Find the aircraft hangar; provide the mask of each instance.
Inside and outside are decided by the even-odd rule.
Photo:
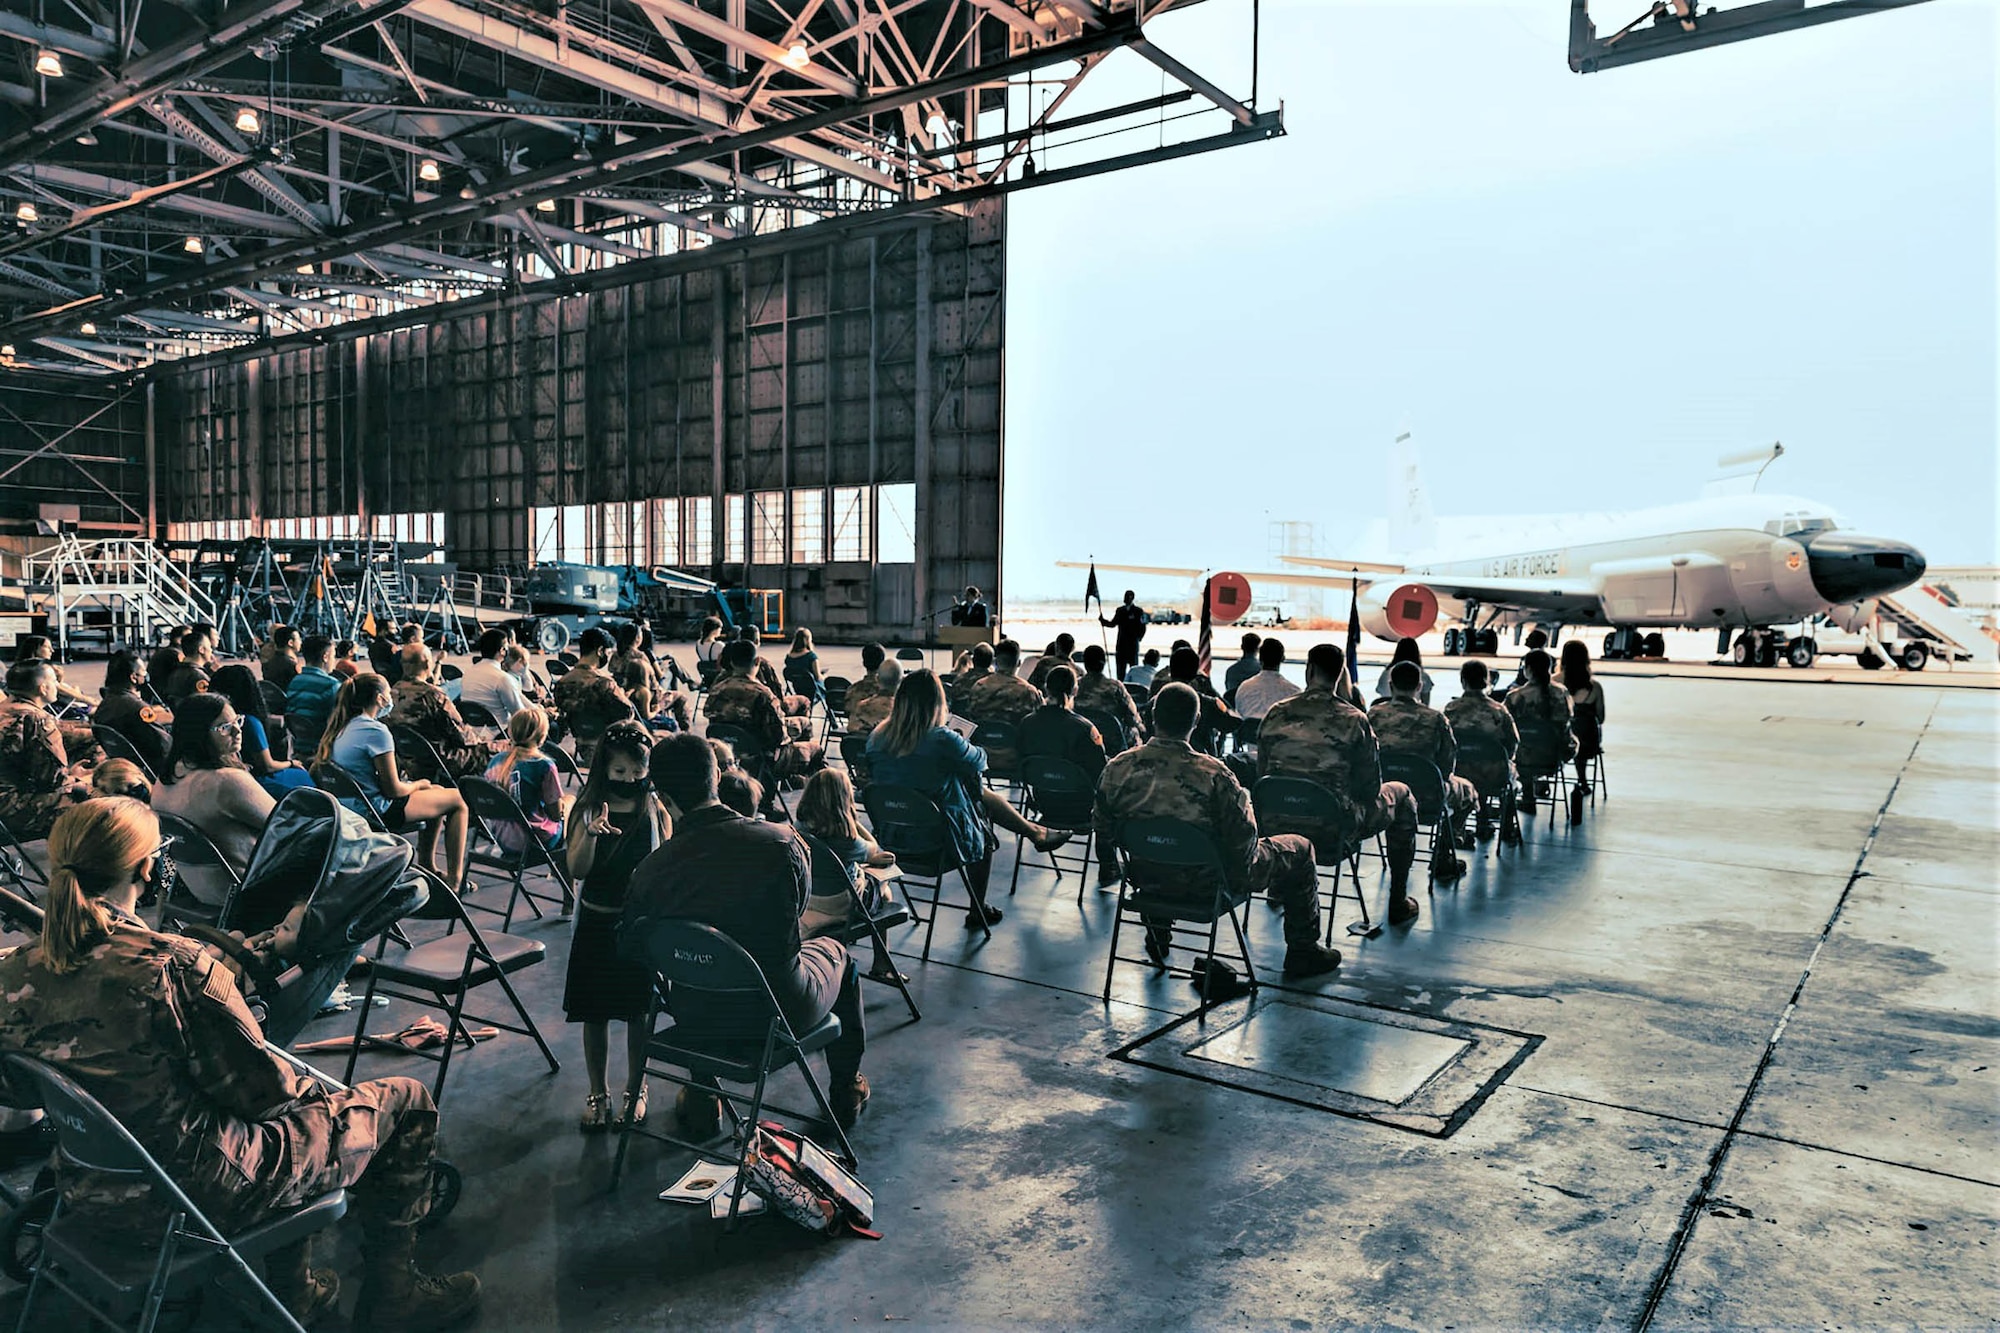
[[[1301,823],[1238,687],[1258,676],[1191,526],[1171,539],[1187,613],[1155,612],[1144,646],[1187,640],[1194,752],[1160,737],[1159,692],[1110,668],[1117,726],[1090,763],[1037,767],[1024,718],[977,715],[975,645],[1021,642],[1020,677],[1086,676],[1117,600],[1122,578],[1076,534],[1096,602],[1036,598],[1007,517],[1044,499],[1008,458],[1009,415],[1049,379],[1017,373],[1050,325],[1009,318],[1053,261],[1009,236],[1023,202],[1301,137],[1268,65],[1279,5],[1122,0],[4,0],[0,41],[0,646],[12,663],[0,712],[0,1315],[28,1327],[577,1329],[778,1326],[1574,1329],[1986,1327],[1996,1320],[2000,703],[1988,565],[1925,563],[1909,542],[1841,545],[1779,518],[1804,612],[1681,618],[1700,558],[1619,550],[1614,564],[1667,590],[1666,636],[1622,633],[1554,550],[1487,564],[1552,586],[1546,615],[1399,571],[1368,604],[1365,567],[1283,549],[1327,619],[1258,601],[1286,695],[1335,689],[1306,653],[1337,645],[1361,700],[1389,694],[1395,587],[1420,585],[1425,699],[1444,707],[1469,660],[1533,686],[1523,630],[1588,645],[1612,712],[1552,762],[1476,784],[1368,738],[1349,824]],[[1631,81],[1721,47],[1780,53],[1798,28],[1924,22],[1923,0],[1533,0],[1566,20],[1568,79]],[[53,1038],[51,945],[78,902],[142,895],[95,929],[166,935],[133,1045]],[[132,763],[173,870],[87,874],[63,821],[119,792]],[[1163,198],[1064,235],[1073,252],[1173,285],[1214,257],[1121,245],[1177,210],[1265,206]],[[436,1141],[388,1150],[313,1110],[402,1075],[438,1104]],[[984,765],[926,795],[888,736],[934,675],[951,719],[926,738]],[[752,1028],[704,1033],[694,938],[745,951]],[[731,743],[745,815],[668,792],[687,732]],[[1222,804],[1117,807],[1116,765],[1186,759]],[[763,895],[787,910],[766,945],[844,997],[799,1010],[770,956],[723,929]],[[91,1226],[106,1139],[172,1213],[121,1197],[123,1229]],[[663,815],[614,888],[586,849],[656,801]],[[722,820],[777,861],[682,862],[689,836]],[[629,1050],[590,1007],[636,973]],[[1871,572],[1824,599],[1810,581],[1833,551]],[[819,820],[851,792],[856,854]],[[1092,441],[1015,440],[1088,468]],[[651,882],[683,895],[648,917],[636,905]],[[621,758],[615,726],[667,747]],[[1237,391],[1155,381],[1159,400]],[[392,1170],[420,1202],[382,1210]],[[1230,446],[1274,469],[1288,445]],[[954,850],[957,800],[979,844]]]

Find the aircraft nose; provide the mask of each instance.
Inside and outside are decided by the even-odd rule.
[[[1814,536],[1807,544],[1811,580],[1818,591],[1832,603],[1839,604],[1887,594],[1909,586],[1921,579],[1928,565],[1919,550],[1904,542],[1837,531]]]

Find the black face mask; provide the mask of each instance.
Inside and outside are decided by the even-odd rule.
[[[640,798],[646,793],[648,784],[646,779],[619,781],[607,779],[603,784],[607,795],[620,800],[635,800]]]

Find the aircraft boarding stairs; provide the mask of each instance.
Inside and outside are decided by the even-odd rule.
[[[60,656],[67,659],[74,650],[87,647],[107,652],[116,646],[152,644],[181,624],[217,622],[214,602],[152,542],[128,537],[83,541],[73,533],[63,533],[53,547],[27,558],[24,590],[29,607],[44,611]]]
[[[1932,655],[1943,659],[1948,666],[1956,660],[1968,660],[1973,666],[2000,667],[2000,643],[1976,618],[1954,605],[1925,583],[1879,599],[1881,619],[1901,631],[1895,637],[1905,640],[1930,640]]]

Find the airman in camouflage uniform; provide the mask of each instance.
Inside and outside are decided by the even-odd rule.
[[[1014,727],[1045,702],[1041,692],[1018,675],[1020,648],[1013,640],[1004,640],[994,650],[994,670],[957,694],[952,708],[956,713],[976,723],[1003,723]],[[989,769],[1005,773],[1017,770],[1019,756],[1009,747],[986,745]]]
[[[1514,785],[1513,759],[1518,743],[1518,730],[1509,709],[1486,693],[1491,672],[1483,661],[1471,659],[1461,667],[1462,695],[1447,703],[1443,711],[1456,739],[1467,744],[1477,737],[1504,757],[1496,764],[1470,759],[1461,751],[1456,766],[1459,773],[1473,783],[1481,794],[1500,797]],[[1476,835],[1482,839],[1491,835],[1491,824],[1482,802],[1477,808]]]
[[[812,771],[822,765],[821,748],[810,741],[813,726],[809,718],[784,716],[774,695],[754,677],[755,648],[740,640],[726,648],[721,656],[722,675],[711,685],[704,711],[709,723],[742,728],[763,751],[771,755],[775,776],[782,778]]]
[[[269,1052],[229,970],[190,939],[153,933],[139,919],[113,908],[112,932],[88,944],[78,967],[56,973],[37,942],[0,958],[0,1047],[55,1065],[113,1113],[219,1227],[232,1232],[335,1189],[346,1189],[363,1228],[370,1275],[361,1300],[378,1311],[376,1327],[412,1316],[413,1287],[419,1303],[477,1300],[477,1278],[431,1279],[412,1274],[414,1227],[428,1212],[438,1114],[427,1087],[413,1079],[395,1076],[332,1092]],[[59,1180],[67,1205],[102,1215],[102,1230],[151,1242],[163,1229],[167,1205],[150,1199],[148,1185],[85,1171],[65,1171]],[[320,1281],[338,1287],[331,1274],[308,1274],[302,1244],[266,1260],[273,1290],[296,1311]]]
[[[901,665],[891,660],[883,662],[876,671],[868,674],[850,690],[846,707],[846,729],[849,734],[867,736],[890,715],[893,709],[894,696],[901,679]],[[868,692],[856,698],[856,692],[864,682],[869,686]]]
[[[1146,733],[1137,705],[1128,689],[1121,683],[1104,674],[1105,652],[1102,646],[1085,647],[1083,654],[1084,673],[1079,681],[1076,706],[1080,712],[1108,714],[1118,720],[1123,728],[1126,746],[1135,746],[1143,742]]]
[[[1154,703],[1155,737],[1109,761],[1101,777],[1093,817],[1095,835],[1105,847],[1120,846],[1120,828],[1128,820],[1160,818],[1182,820],[1205,831],[1220,851],[1233,888],[1271,894],[1283,907],[1287,951],[1285,969],[1291,975],[1313,975],[1337,968],[1341,955],[1318,944],[1320,921],[1313,845],[1302,836],[1260,837],[1248,793],[1220,760],[1193,750],[1187,741],[1200,707],[1193,691],[1185,686],[1170,686]],[[1165,922],[1148,922],[1148,953],[1163,963],[1170,939]],[[1213,887],[1193,881],[1184,886],[1196,894]]]
[[[1382,752],[1409,755],[1432,762],[1442,779],[1451,828],[1456,830],[1479,803],[1478,792],[1469,780],[1455,774],[1457,747],[1452,727],[1443,714],[1422,704],[1417,694],[1421,687],[1421,670],[1412,663],[1398,663],[1391,671],[1391,697],[1377,701],[1367,714]],[[1456,872],[1434,855],[1433,879],[1452,878]]]
[[[993,645],[979,642],[960,656],[954,664],[954,670],[944,680],[948,698],[956,711],[959,701],[966,697],[974,685],[991,674],[994,655]]]
[[[812,701],[804,696],[789,693],[777,669],[767,660],[755,652],[763,637],[754,625],[744,625],[739,640],[750,645],[754,656],[752,669],[755,680],[767,690],[782,714],[787,717],[803,717],[810,713]]]
[[[0,703],[0,818],[19,840],[32,841],[46,836],[61,811],[86,794],[70,772],[68,755],[56,720],[48,710],[54,696],[54,678],[45,662],[33,660],[14,663],[7,672],[7,695]]]
[[[602,665],[609,649],[609,637],[601,629],[591,628],[579,638],[579,663],[554,682],[551,693],[554,705],[576,743],[579,761],[588,765],[598,739],[612,723],[632,719],[637,715],[631,700]]]
[[[864,646],[861,656],[862,669],[858,677],[851,682],[842,705],[843,710],[849,714],[849,730],[856,730],[851,720],[853,706],[881,693],[882,688],[878,675],[881,666],[888,659],[886,649],[879,642]]]
[[[1058,636],[1044,653],[1035,662],[1027,677],[1028,683],[1038,690],[1044,689],[1048,672],[1058,665],[1072,665],[1076,642],[1071,634],[1063,633]]]
[[[1378,741],[1366,715],[1335,693],[1344,671],[1339,658],[1326,651],[1331,645],[1318,645],[1308,654],[1305,691],[1272,705],[1259,727],[1258,776],[1280,775],[1307,779],[1327,788],[1344,812],[1347,838],[1358,840],[1383,834],[1390,871],[1390,921],[1399,923],[1416,918],[1418,905],[1407,897],[1408,873],[1414,858],[1419,816],[1413,794],[1404,783],[1381,781]]]
[[[1547,652],[1537,649],[1523,658],[1523,680],[1508,692],[1504,703],[1518,730],[1520,742],[1516,752],[1516,767],[1532,779],[1545,777],[1561,768],[1576,751],[1576,741],[1570,729],[1571,707],[1568,692],[1552,683],[1553,661]],[[1523,811],[1533,812],[1537,800],[1536,781],[1525,781],[1521,802]]]

